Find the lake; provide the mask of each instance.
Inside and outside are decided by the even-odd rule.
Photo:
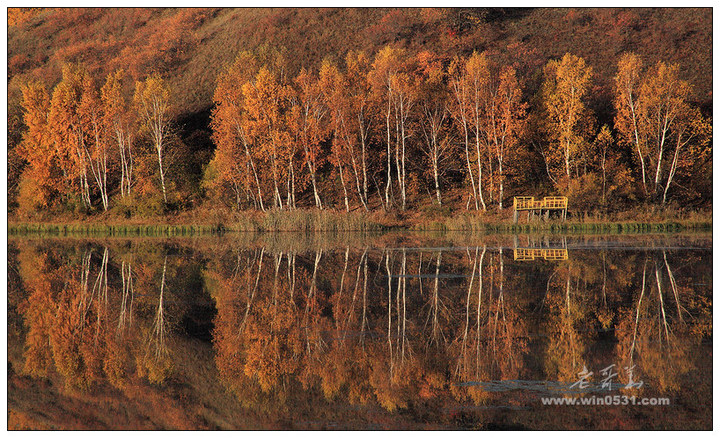
[[[8,244],[8,419],[10,428],[79,429],[712,429],[712,238],[711,234],[572,236],[425,234],[347,235],[278,233],[274,234],[166,239],[154,238],[135,239],[11,238]]]

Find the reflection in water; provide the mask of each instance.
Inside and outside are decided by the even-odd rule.
[[[204,374],[204,384],[229,390],[238,406],[274,419],[276,428],[289,421],[301,428],[304,421],[344,421],[332,406],[341,405],[369,411],[378,407],[391,421],[411,421],[403,427],[419,428],[419,418],[432,418],[433,424],[462,427],[471,423],[454,423],[447,412],[467,406],[532,406],[536,417],[482,417],[483,409],[462,421],[524,422],[530,427],[572,427],[571,423],[557,423],[556,411],[542,412],[538,394],[569,394],[581,371],[595,372],[587,392],[671,397],[683,399],[688,381],[697,386],[691,392],[709,394],[711,383],[699,380],[712,366],[703,359],[701,340],[711,338],[711,268],[707,250],[597,248],[574,243],[567,259],[567,242],[560,242],[566,257],[534,256],[535,263],[525,263],[516,242],[484,244],[468,247],[441,245],[358,246],[310,251],[280,250],[263,247],[211,247],[113,241],[100,243],[12,242],[22,292],[16,306],[24,328],[21,337],[9,341],[23,343],[21,357],[10,358],[18,375],[48,379],[79,395],[110,386],[125,392],[148,385],[174,395],[195,374]],[[205,372],[190,368],[187,353],[211,345],[212,364]],[[617,377],[608,387],[599,387],[600,371],[612,365]],[[210,295],[212,314],[198,314],[199,298]],[[211,344],[204,344],[198,330],[211,324]],[[549,250],[545,241],[529,245],[528,254]],[[615,412],[631,424],[636,412],[627,410]],[[651,421],[672,421],[665,412]],[[630,379],[644,384],[624,389]],[[229,421],[221,427],[243,427]],[[12,395],[26,390],[11,386]],[[366,422],[380,414],[365,414]],[[698,424],[709,426],[710,416]]]
[[[549,248],[545,249],[535,248],[514,248],[514,260],[529,261],[541,258],[545,260],[568,260],[568,251],[564,248]]]
[[[552,260],[568,260],[567,242],[565,237],[561,238],[557,245],[560,245],[557,247],[549,247],[549,240],[546,236],[544,242],[538,242],[537,239],[531,239],[530,235],[527,238],[527,247],[518,247],[518,240],[517,235],[514,240],[515,246],[513,250],[513,256],[515,261],[532,261],[537,259]]]
[[[630,370],[638,364],[662,391],[680,390],[680,377],[694,368],[690,360],[691,346],[686,340],[695,332],[706,330],[710,327],[703,327],[710,322],[702,318],[696,321],[696,317],[682,304],[680,294],[672,270],[667,262],[667,251],[662,250],[662,258],[656,257],[646,260],[643,267],[643,276],[640,294],[634,304],[634,318],[628,318],[618,325],[618,339],[631,338],[629,342],[618,343],[619,356],[624,359],[624,368]],[[664,287],[666,280],[670,283],[671,296],[675,301],[676,315],[670,315],[666,300],[668,292]],[[686,324],[683,314],[692,315],[693,324]],[[710,312],[710,308],[703,308],[702,312]]]
[[[147,372],[150,382],[161,382],[166,379],[171,367],[171,363],[170,356],[166,341],[167,323],[165,316],[164,296],[165,294],[165,282],[167,266],[167,256],[165,256],[163,264],[157,308],[153,322],[146,341],[141,373]]]
[[[134,292],[132,276],[132,262],[121,259],[121,303],[118,317],[117,336],[123,336],[132,325],[133,306],[134,296]]]

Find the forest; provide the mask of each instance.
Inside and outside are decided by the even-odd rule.
[[[712,206],[712,95],[697,66],[677,51],[648,49],[657,38],[676,38],[676,33],[650,34],[644,24],[669,11],[624,10],[410,9],[380,10],[237,10],[62,9],[58,10],[12,10],[9,14],[9,117],[8,192],[10,213],[19,220],[41,221],[50,217],[111,219],[160,218],[187,212],[229,211],[233,212],[307,209],[406,214],[413,212],[451,215],[454,211],[508,218],[513,196],[566,195],[574,214],[605,215],[652,210],[709,211]],[[228,47],[204,66],[202,81],[187,81],[188,71],[198,67],[210,27],[215,38],[235,18],[264,13],[265,39]],[[560,51],[525,42],[555,33],[537,23],[552,13],[561,14],[570,30],[594,29],[583,38],[606,37],[614,53],[610,54],[576,37]],[[90,24],[79,36],[54,36],[55,53],[31,60],[24,51],[54,27],[68,31]],[[323,25],[328,35],[276,34],[302,18],[304,13]],[[673,11],[675,20],[709,32],[710,10]],[[711,37],[695,30],[675,39],[675,48],[691,39],[711,57]],[[342,22],[348,28],[367,26],[343,46],[336,40]],[[307,42],[335,41],[309,50]],[[112,19],[122,20],[127,26],[112,29]],[[519,30],[537,33],[518,38]]]

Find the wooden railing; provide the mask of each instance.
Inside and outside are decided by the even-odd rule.
[[[534,217],[539,216],[535,213],[545,213],[545,219],[549,218],[550,210],[559,210],[561,218],[564,222],[567,214],[568,200],[566,197],[556,196],[545,197],[541,200],[535,200],[535,197],[522,196],[513,198],[513,205],[514,209],[513,216],[514,223],[518,223],[518,211],[528,211],[528,221],[530,221],[531,216]]]
[[[551,248],[547,249],[535,248],[514,248],[514,260],[527,261],[535,260],[537,258],[541,258],[547,260],[568,260],[568,253],[566,248]]]
[[[568,202],[566,197],[556,196],[551,197],[545,197],[541,200],[535,200],[534,197],[514,197],[514,208],[516,211],[527,210],[557,209],[567,209]]]

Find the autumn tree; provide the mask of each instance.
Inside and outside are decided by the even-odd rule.
[[[373,98],[379,108],[383,108],[382,113],[385,120],[386,134],[385,142],[386,144],[386,156],[387,164],[386,169],[385,200],[384,205],[386,209],[390,207],[390,192],[392,184],[392,164],[391,137],[392,133],[391,122],[391,117],[394,113],[397,120],[396,105],[395,105],[397,89],[396,91],[397,82],[395,78],[401,67],[404,54],[401,50],[386,46],[378,52],[375,56],[369,76],[369,80],[372,85]],[[397,142],[397,131],[396,133],[396,144]]]
[[[486,115],[487,136],[492,158],[497,163],[496,172],[499,186],[498,203],[498,209],[502,210],[503,205],[505,170],[505,165],[508,155],[513,153],[517,148],[524,129],[524,118],[526,114],[527,106],[522,100],[522,94],[514,67],[504,67],[500,70],[496,88],[491,88],[491,102]]]
[[[452,103],[449,107],[450,112],[455,123],[461,130],[468,173],[467,173],[471,186],[471,194],[475,205],[475,209],[479,210],[480,206],[478,202],[479,197],[475,182],[474,170],[470,156],[471,147],[470,142],[470,94],[469,83],[466,79],[465,68],[465,59],[457,55],[452,61],[448,70],[449,80],[449,85],[453,96]]]
[[[640,170],[643,186],[643,190],[647,193],[645,157],[647,153],[647,138],[643,123],[643,113],[645,109],[640,98],[642,79],[642,61],[638,55],[631,53],[624,53],[618,63],[618,72],[614,79],[614,105],[616,113],[615,118],[615,128],[620,134],[620,140],[634,149],[641,166]]]
[[[477,193],[483,210],[487,209],[484,199],[482,189],[483,171],[481,145],[484,141],[483,129],[485,124],[485,115],[489,98],[488,91],[490,84],[490,70],[489,61],[485,53],[481,54],[474,52],[467,60],[464,67],[465,70],[463,80],[467,83],[463,86],[466,87],[467,97],[468,126],[473,134],[475,146],[474,154],[474,160],[477,166]]]
[[[695,169],[708,162],[712,152],[710,144],[712,136],[712,125],[710,121],[703,117],[700,111],[696,108],[685,108],[678,120],[678,126],[673,136],[674,150],[663,189],[662,204],[666,203],[669,189],[675,178],[679,169],[688,180],[693,174]]]
[[[318,169],[326,159],[323,143],[327,132],[327,110],[323,102],[322,94],[318,82],[318,78],[306,69],[302,69],[295,81],[298,88],[289,116],[289,125],[304,153],[304,160],[309,172],[315,206],[322,210],[323,206],[317,182]]]
[[[136,82],[135,97],[134,97],[136,108],[142,129],[149,135],[154,148],[157,154],[159,173],[164,203],[168,202],[166,186],[166,167],[163,161],[167,153],[167,146],[170,128],[170,108],[169,91],[163,79],[158,75],[152,75],[141,82]]]
[[[60,183],[55,161],[56,151],[51,139],[49,129],[50,97],[46,87],[41,82],[31,82],[22,88],[24,113],[23,120],[28,129],[24,132],[19,154],[27,161],[28,165],[24,171],[21,186],[21,193],[32,186],[32,192],[23,197],[23,202],[32,202],[39,206],[47,206]]]
[[[107,184],[108,178],[108,137],[106,127],[103,122],[104,116],[102,103],[93,79],[89,74],[83,78],[83,93],[78,110],[84,128],[88,133],[88,140],[83,143],[87,161],[99,192],[104,212],[108,209],[109,201]]]
[[[290,142],[290,137],[283,125],[285,113],[288,111],[290,90],[287,86],[280,82],[278,75],[263,65],[259,70],[253,81],[245,83],[242,88],[246,100],[247,122],[248,132],[253,144],[257,145],[262,156],[269,162],[272,179],[272,189],[275,206],[282,209],[284,204],[280,192],[280,186],[285,168],[283,161],[290,158],[286,152]]]
[[[542,87],[542,95],[550,139],[550,146],[546,158],[550,163],[551,178],[558,187],[566,187],[571,177],[571,171],[576,162],[576,157],[585,145],[586,141],[584,129],[591,118],[584,102],[590,83],[592,68],[586,65],[584,59],[574,55],[566,53],[561,60],[548,62],[544,70],[545,81]]]
[[[430,160],[433,177],[437,204],[442,205],[442,200],[440,186],[441,163],[448,151],[449,145],[446,128],[448,91],[446,85],[446,74],[443,68],[441,59],[429,52],[423,52],[417,55],[419,64],[418,68],[422,77],[419,94],[420,120],[420,126],[425,140],[423,150]]]
[[[456,57],[449,66],[449,83],[453,98],[450,107],[452,116],[464,142],[465,159],[476,209],[487,209],[483,192],[483,173],[485,167],[489,176],[485,177],[489,185],[488,192],[491,202],[498,197],[498,208],[502,209],[506,161],[509,154],[516,149],[524,128],[527,104],[522,101],[522,91],[514,68],[494,62],[486,53],[473,52],[467,59]],[[477,177],[477,188],[475,183]]]
[[[662,202],[665,203],[667,192],[673,179],[678,159],[683,151],[693,153],[699,156],[707,151],[702,151],[708,140],[706,123],[698,111],[691,108],[687,101],[691,90],[687,81],[680,79],[678,64],[669,65],[660,61],[655,67],[649,70],[641,88],[642,99],[645,110],[643,114],[648,136],[648,152],[650,156],[649,163],[654,169],[652,177],[655,197],[659,199],[662,191]],[[675,138],[675,153],[670,163],[662,158],[672,145]],[[682,149],[694,139],[700,140],[695,149]],[[667,182],[663,188],[663,179]]]
[[[344,73],[332,61],[324,60],[320,72],[320,87],[322,91],[325,104],[330,111],[330,126],[333,133],[332,142],[332,161],[338,169],[344,194],[346,211],[349,211],[348,193],[343,170],[347,169],[348,179],[352,176],[354,181],[358,196],[364,209],[368,210],[363,188],[360,183],[362,170],[357,148],[358,136],[362,141],[363,131],[358,134],[355,130],[362,129],[354,119],[352,115],[352,107],[353,103],[348,90],[352,79]]]
[[[113,73],[107,75],[106,81],[101,90],[103,123],[106,134],[117,146],[120,168],[120,197],[130,196],[133,183],[133,138],[132,117],[133,113],[128,106],[122,91],[123,70],[117,70]]]
[[[362,52],[349,52],[345,59],[347,81],[346,85],[349,96],[349,117],[347,123],[353,127],[360,146],[360,164],[362,176],[362,185],[361,200],[366,208],[368,204],[368,170],[369,163],[368,150],[370,141],[373,111],[371,97],[371,91],[368,76],[371,66],[369,58]]]
[[[49,116],[49,124],[52,141],[57,153],[58,162],[64,177],[69,183],[78,180],[80,194],[84,204],[87,208],[91,207],[90,191],[86,147],[86,142],[89,134],[78,110],[84,91],[86,71],[81,65],[65,64],[63,68],[63,78],[53,91]]]
[[[414,112],[417,101],[418,83],[419,79],[406,63],[405,68],[391,77],[392,87],[394,90],[395,121],[396,127],[396,137],[395,158],[398,184],[401,197],[401,206],[402,210],[406,210],[407,194],[407,174],[406,170],[407,154],[409,147],[409,139],[412,135],[412,131],[411,124],[414,120]]]
[[[211,125],[213,132],[213,139],[217,147],[213,161],[222,179],[229,180],[238,205],[243,187],[248,196],[252,196],[254,204],[259,205],[261,210],[265,209],[263,199],[256,153],[248,128],[249,121],[246,110],[246,97],[243,91],[243,85],[253,79],[258,69],[256,57],[248,52],[241,52],[232,65],[219,75],[214,97],[215,106],[213,110]]]
[[[652,184],[651,193],[655,199],[665,204],[669,188],[673,181],[679,163],[681,167],[690,165],[693,161],[705,162],[708,151],[708,124],[699,111],[691,106],[688,101],[691,90],[688,82],[681,79],[678,65],[659,62],[647,71],[643,71],[640,59],[636,54],[625,53],[618,63],[618,72],[615,78],[615,127],[620,133],[624,144],[632,146],[641,164],[641,174],[644,191],[648,195],[648,185]]]

